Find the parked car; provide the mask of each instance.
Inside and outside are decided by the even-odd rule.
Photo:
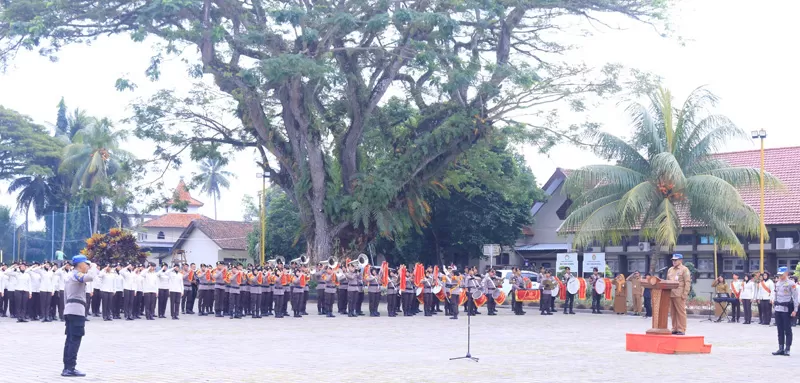
[[[510,279],[513,274],[511,269],[505,269],[503,270],[496,270],[497,275],[503,278],[503,284],[501,288],[505,293],[507,297],[509,296],[511,289]],[[539,289],[538,274],[531,271],[521,271],[522,278],[529,278],[532,283],[532,289]]]

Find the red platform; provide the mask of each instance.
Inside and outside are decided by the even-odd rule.
[[[682,336],[668,335],[646,334],[634,334],[628,333],[626,336],[626,351],[665,354],[689,354],[702,353],[707,354],[711,352],[711,344],[705,344],[703,336]]]

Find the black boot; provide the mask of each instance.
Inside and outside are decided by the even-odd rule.
[[[779,347],[778,351],[772,353],[772,355],[778,356],[781,355],[785,355],[785,352],[784,345],[779,345]]]
[[[785,348],[784,352],[784,356],[790,356],[790,349],[791,345],[787,345]]]

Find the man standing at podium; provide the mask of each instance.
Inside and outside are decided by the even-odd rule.
[[[671,300],[670,311],[672,318],[672,334],[677,335],[684,335],[686,331],[686,302],[691,286],[691,275],[689,269],[682,264],[683,254],[676,253],[671,257],[673,266],[668,271],[667,280],[678,282],[679,286],[671,291],[670,296]]]

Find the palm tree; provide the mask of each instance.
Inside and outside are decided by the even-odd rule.
[[[737,235],[756,235],[761,227],[758,214],[742,200],[737,188],[758,187],[760,180],[759,169],[734,167],[712,156],[720,147],[732,139],[749,137],[744,131],[734,125],[727,117],[708,113],[707,108],[714,106],[719,99],[702,87],[693,91],[680,108],[673,107],[673,98],[668,90],[660,89],[650,95],[650,105],[633,104],[627,110],[633,121],[633,137],[627,141],[607,133],[597,132],[592,136],[596,154],[607,160],[615,160],[617,164],[586,166],[571,173],[565,184],[565,191],[573,203],[561,230],[563,234],[574,233],[574,248],[583,247],[595,241],[619,242],[624,235],[638,229],[640,238],[655,242],[650,269],[654,270],[660,251],[669,251],[675,244],[685,222],[707,226],[717,243],[739,256],[746,255]],[[780,189],[783,185],[772,175],[765,173],[765,186]]]
[[[24,209],[25,215],[25,235],[24,248],[21,252],[23,256],[27,254],[29,225],[29,216],[30,208],[33,207],[35,216],[39,218],[44,215],[51,192],[50,186],[48,182],[48,175],[43,172],[35,172],[32,174],[23,176],[16,179],[9,185],[8,192],[12,193],[19,191],[16,199],[18,209]]]
[[[124,131],[113,131],[111,122],[106,118],[99,120],[91,119],[87,125],[77,130],[72,138],[72,143],[65,148],[61,168],[61,172],[74,172],[71,188],[74,194],[80,191],[84,192],[84,196],[92,199],[94,211],[93,232],[97,232],[99,216],[99,206],[102,198],[109,195],[111,188],[109,177],[113,175],[120,167],[120,163],[131,157],[129,153],[119,147],[125,136]]]
[[[212,197],[214,202],[214,219],[217,220],[217,208],[216,204],[221,195],[221,188],[229,188],[230,184],[227,177],[234,177],[233,173],[223,170],[225,163],[217,158],[206,158],[201,162],[200,167],[201,173],[196,176],[195,180],[201,182],[201,191]]]

